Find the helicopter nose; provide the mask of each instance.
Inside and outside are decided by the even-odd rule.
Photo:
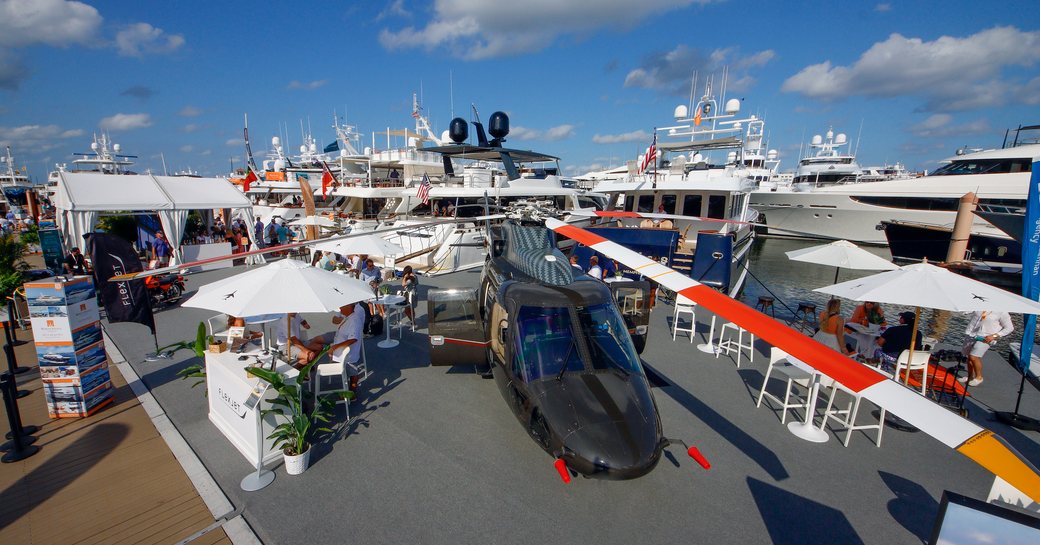
[[[662,447],[658,444],[655,434],[637,434],[641,427],[630,427],[622,422],[609,422],[584,426],[567,437],[565,441],[565,448],[571,455],[567,462],[569,466],[588,476],[609,479],[628,479],[640,477],[651,471],[659,461]]]

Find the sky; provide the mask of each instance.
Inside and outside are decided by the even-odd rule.
[[[282,135],[291,151],[301,144],[301,123],[324,145],[334,140],[333,113],[359,128],[368,147],[375,132],[412,127],[411,94],[420,92],[424,109],[439,134],[455,115],[469,119],[473,103],[484,121],[497,109],[509,113],[512,130],[506,145],[558,155],[565,172],[573,175],[618,165],[637,157],[649,144],[654,127],[672,125],[675,105],[688,103],[692,79],[714,75],[718,89],[724,68],[729,71],[727,98],[742,98],[742,113],[764,117],[769,147],[780,151],[782,170],[794,169],[802,143],[829,129],[847,134],[864,166],[900,162],[915,170],[930,169],[961,147],[1000,147],[1007,127],[1040,123],[1040,10],[1036,1],[862,1],[795,2],[716,0],[440,0],[433,2],[399,0],[281,2],[0,0],[0,146],[11,145],[16,162],[41,182],[55,166],[88,149],[94,133],[106,132],[128,154],[138,155],[136,171],[169,172],[190,169],[205,175],[224,175],[243,164],[242,120],[247,113],[253,150],[258,159],[268,150],[271,136]],[[385,134],[374,145],[386,148]]]

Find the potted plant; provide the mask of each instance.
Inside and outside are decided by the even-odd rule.
[[[333,431],[322,424],[329,422],[335,407],[335,399],[352,399],[353,393],[349,391],[337,391],[317,398],[312,409],[308,412],[304,406],[303,399],[304,384],[307,380],[313,367],[328,351],[327,347],[309,363],[301,369],[296,382],[286,382],[280,373],[259,367],[247,367],[246,372],[268,382],[277,395],[270,403],[272,408],[262,410],[261,415],[274,414],[280,422],[267,438],[275,440],[275,448],[282,450],[287,474],[294,475],[302,473],[308,466],[311,446],[320,436]]]

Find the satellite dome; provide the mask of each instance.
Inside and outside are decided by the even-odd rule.
[[[311,142],[309,146],[309,151],[312,153],[316,153],[317,147],[316,143]]]
[[[92,142],[90,146],[93,151],[96,151],[98,148],[98,144],[95,140],[95,142]]]
[[[812,137],[811,144],[814,145],[821,145],[822,143],[822,136],[820,135],[815,135]]]
[[[736,161],[736,157],[737,155],[735,151],[729,151],[727,155],[727,163],[733,163]]]
[[[306,153],[308,150],[307,146],[305,145],[301,145],[299,149],[301,154]]]
[[[279,137],[275,136],[276,137],[272,137],[271,142],[272,146],[274,147],[278,147],[281,145],[281,141]]]
[[[121,150],[121,145],[117,143],[113,145],[113,148],[114,152],[119,153]]]
[[[836,138],[835,141],[836,144],[842,144],[846,143],[847,139],[847,135],[843,133],[839,133]]]
[[[767,152],[767,160],[773,161],[774,160],[778,159],[779,155],[777,150],[776,149],[772,149]]]
[[[464,142],[468,139],[468,126],[466,121],[460,117],[456,117],[450,122],[448,131],[451,141],[457,144],[460,144]]]
[[[450,140],[449,130],[444,130],[441,135],[439,139],[443,142],[446,142]]]
[[[678,121],[684,119],[688,117],[688,109],[686,105],[681,104],[676,106],[673,113],[673,117]]]
[[[727,101],[725,105],[725,114],[734,114],[740,111],[740,101],[741,100],[734,98]]]
[[[704,162],[704,158],[702,154],[700,153],[696,153],[693,157],[692,162],[697,163]]]
[[[833,131],[832,130],[828,130],[826,134],[826,138],[829,140],[833,139],[834,135]]]
[[[509,132],[509,120],[507,114],[498,110],[492,114],[490,118],[488,131],[491,136],[498,139],[504,138]]]

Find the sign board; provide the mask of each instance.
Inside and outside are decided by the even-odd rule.
[[[61,232],[57,229],[39,229],[38,234],[46,267],[56,275],[64,273],[62,264],[65,252],[63,246]]]

